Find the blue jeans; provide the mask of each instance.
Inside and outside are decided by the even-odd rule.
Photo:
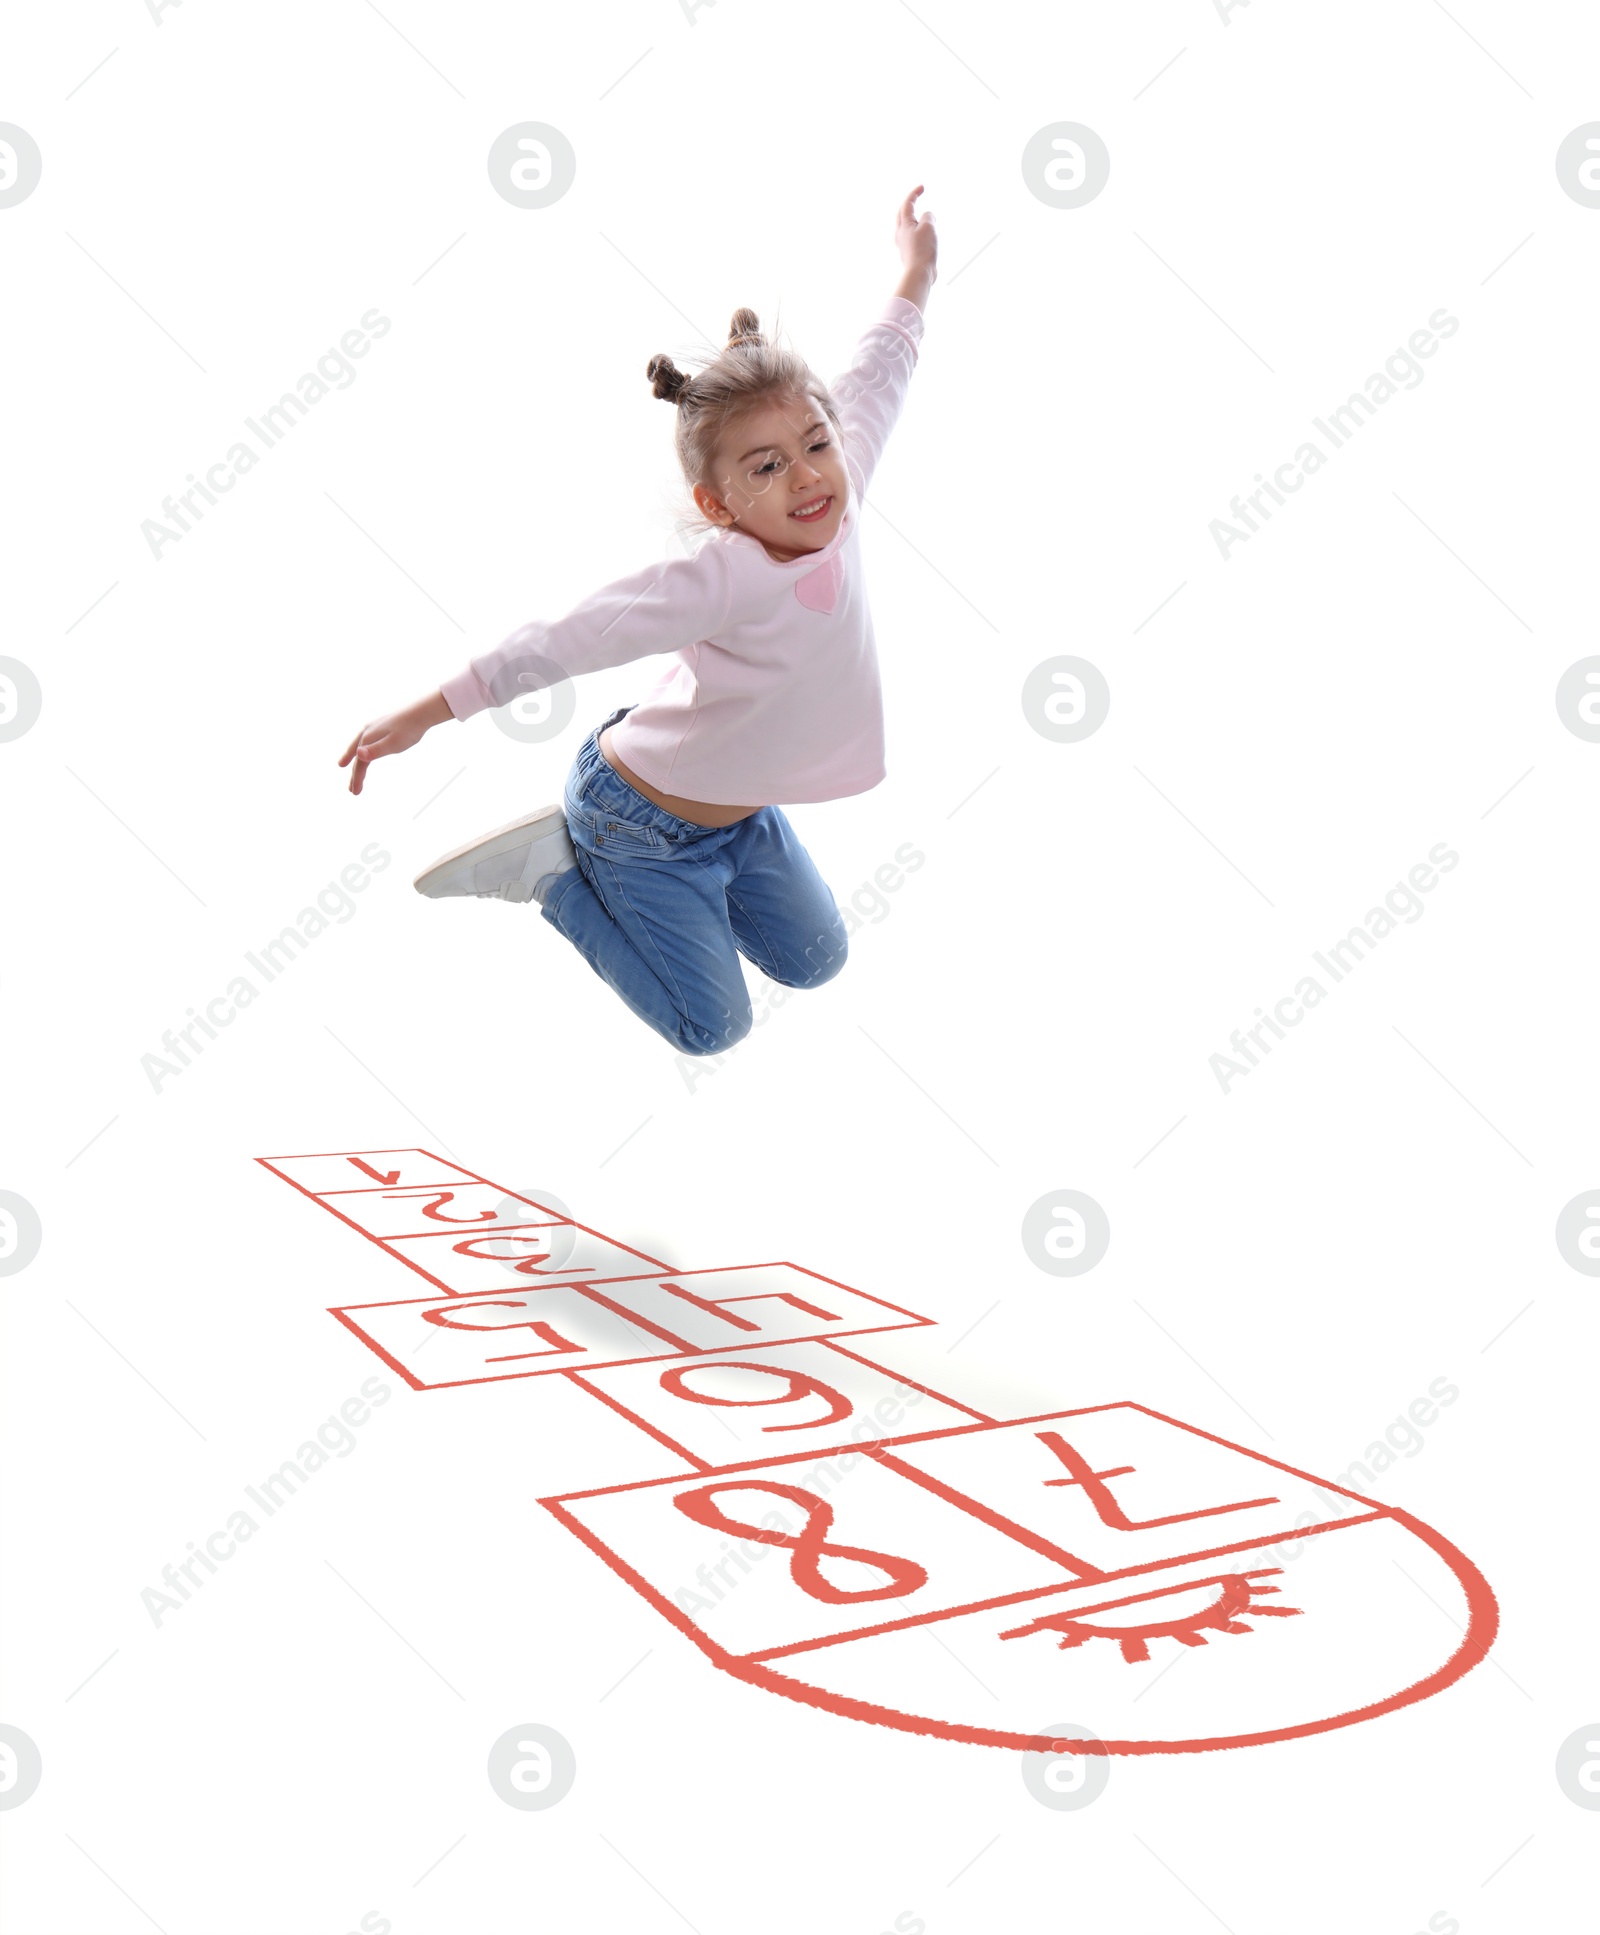
[[[550,891],[542,911],[635,1014],[682,1052],[707,1056],[729,1048],[749,1033],[753,1014],[739,959],[742,954],[773,981],[793,988],[815,987],[837,975],[847,956],[847,932],[832,895],[781,810],[768,806],[724,828],[711,828],[671,815],[628,784],[600,755],[598,737],[632,708],[621,708],[584,741],[567,779],[563,803],[578,862]]]

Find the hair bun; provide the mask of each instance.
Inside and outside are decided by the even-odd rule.
[[[763,346],[766,339],[762,336],[759,316],[752,309],[740,307],[731,317],[728,347]]]
[[[687,375],[678,369],[669,356],[659,354],[652,357],[647,366],[646,376],[652,383],[654,397],[678,404],[690,379]]]

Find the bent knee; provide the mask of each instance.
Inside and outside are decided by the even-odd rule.
[[[848,957],[848,933],[840,917],[831,930],[816,937],[803,951],[803,957],[794,963],[792,974],[771,977],[780,980],[783,985],[799,989],[815,988],[833,979],[842,969]]]
[[[741,1007],[702,1017],[686,1016],[681,1019],[679,1027],[679,1046],[684,1053],[694,1056],[710,1056],[722,1053],[740,1043],[751,1031],[753,1016],[747,999]]]

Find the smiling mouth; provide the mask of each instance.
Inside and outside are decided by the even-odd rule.
[[[819,521],[831,508],[833,501],[831,494],[813,500],[788,514],[795,521],[806,522]]]

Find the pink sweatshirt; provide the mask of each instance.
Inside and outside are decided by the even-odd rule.
[[[862,338],[850,369],[832,385],[850,491],[839,529],[826,546],[789,563],[775,563],[757,539],[720,528],[690,558],[657,562],[592,594],[559,621],[530,621],[441,687],[458,720],[556,681],[672,650],[674,659],[643,699],[612,731],[621,761],[657,790],[712,804],[758,806],[829,800],[869,790],[885,775],[882,691],[859,551],[860,508],[886,441],[904,402],[923,331],[923,313],[912,303],[895,297]]]

